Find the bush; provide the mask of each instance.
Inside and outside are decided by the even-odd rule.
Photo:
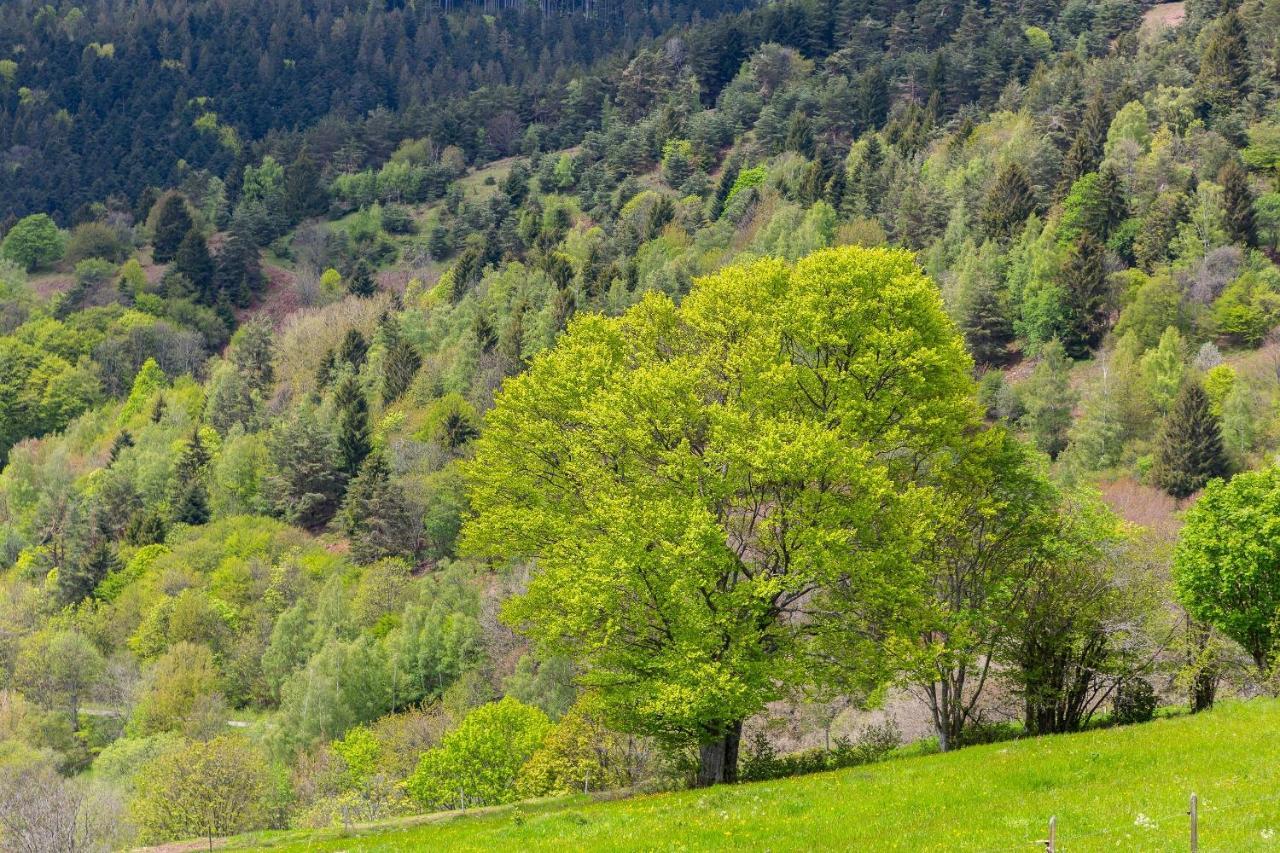
[[[757,781],[781,778],[867,764],[882,760],[901,744],[901,733],[893,720],[877,725],[870,725],[861,730],[854,740],[839,738],[832,749],[810,749],[779,756],[763,732],[757,732],[739,770],[740,781]]]
[[[1157,705],[1157,697],[1151,685],[1145,678],[1135,677],[1122,681],[1117,688],[1113,703],[1112,720],[1118,724],[1125,725],[1150,721],[1154,716]]]

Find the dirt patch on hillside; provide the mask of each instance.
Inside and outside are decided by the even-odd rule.
[[[1143,41],[1151,40],[1167,29],[1179,26],[1186,18],[1185,2],[1172,2],[1155,5],[1144,13],[1139,35]]]

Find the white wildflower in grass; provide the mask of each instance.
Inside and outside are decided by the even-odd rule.
[[[1134,825],[1140,828],[1151,830],[1156,828],[1157,825],[1155,821],[1143,813],[1139,813],[1135,818]]]

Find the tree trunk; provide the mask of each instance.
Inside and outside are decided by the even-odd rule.
[[[743,721],[735,721],[723,724],[708,734],[713,738],[699,745],[699,766],[695,783],[695,787],[707,787],[718,783],[737,783],[739,747]]]

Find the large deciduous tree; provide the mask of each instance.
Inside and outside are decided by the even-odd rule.
[[[801,683],[864,684],[882,679],[884,616],[901,610],[903,588],[919,588],[907,577],[929,491],[918,479],[922,463],[975,422],[969,359],[933,285],[904,251],[849,247],[818,252],[792,267],[774,259],[732,268],[700,281],[680,306],[654,293],[620,318],[581,316],[559,343],[502,391],[468,469],[474,515],[464,534],[472,553],[531,559],[536,567],[526,593],[510,602],[506,614],[549,653],[574,657],[583,667],[583,682],[599,690],[610,720],[622,729],[700,748],[699,784],[735,780],[742,721]]]

